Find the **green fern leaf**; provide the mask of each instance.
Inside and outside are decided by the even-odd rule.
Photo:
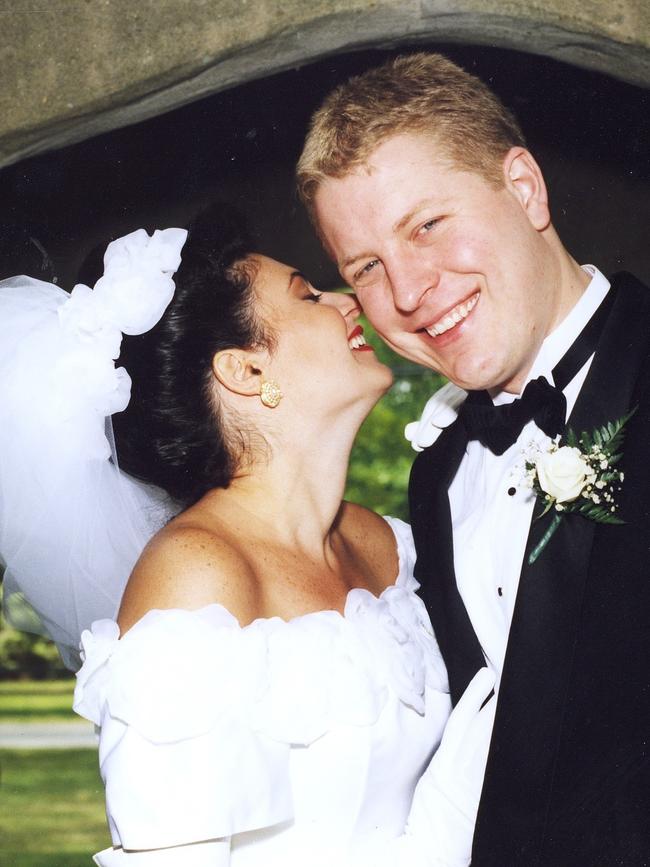
[[[567,429],[565,437],[566,443],[569,447],[574,447],[574,448],[579,446],[578,440],[575,433],[572,428]]]
[[[588,452],[592,449],[593,445],[591,437],[586,431],[582,431],[580,436],[579,441],[583,448],[583,452]]]

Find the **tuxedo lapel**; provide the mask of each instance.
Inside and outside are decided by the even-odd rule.
[[[617,292],[615,301],[587,379],[567,424],[577,433],[621,416],[629,411],[639,369],[646,351],[650,312],[650,294],[645,286],[630,275],[622,274],[612,279],[612,291]]]
[[[539,558],[530,566],[527,558],[553,518],[550,514],[532,524],[524,560],[500,689],[500,696],[474,841],[473,863],[525,865],[531,867],[537,864],[544,833],[557,754],[571,675],[571,667],[596,524],[577,514],[566,515]],[[647,350],[647,336],[650,325],[650,293],[633,278],[623,275],[611,285],[617,294],[590,369],[568,423],[578,435],[624,415],[629,409],[641,361]]]
[[[422,452],[414,462],[409,487],[410,512],[417,555],[415,575],[421,585],[420,594],[427,607],[448,672],[452,701],[455,705],[472,677],[485,663],[483,654],[456,584],[453,557],[453,535],[448,490],[466,449],[467,437],[464,427],[456,422],[444,430],[434,445]]]

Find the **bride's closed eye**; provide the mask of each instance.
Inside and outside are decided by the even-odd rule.
[[[304,300],[312,301],[312,302],[316,303],[320,302],[323,293],[314,293],[310,292],[305,298]]]

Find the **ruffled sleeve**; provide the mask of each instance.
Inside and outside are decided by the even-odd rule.
[[[420,585],[414,577],[414,569],[417,556],[411,526],[403,520],[385,515],[384,520],[389,524],[395,537],[399,561],[399,571],[394,585],[413,591],[419,589]]]
[[[151,611],[120,640],[118,627],[113,621],[100,621],[82,635],[85,662],[78,675],[74,707],[77,712],[101,726],[100,766],[106,789],[107,812],[113,843],[128,849],[155,849],[232,836],[239,832],[271,826],[292,818],[293,811],[288,766],[289,745],[243,723],[242,717],[264,688],[259,661],[264,659],[262,634],[253,629],[244,642],[236,620],[220,606],[214,605],[200,611]]]
[[[219,603],[196,610],[151,610],[122,637],[114,620],[98,620],[82,636],[84,663],[77,676],[74,709],[100,727],[100,766],[106,789],[107,812],[113,844],[126,850],[158,850],[230,838],[234,835],[279,825],[294,818],[290,750],[311,744],[339,727],[368,727],[376,724],[388,703],[402,704],[422,717],[433,692],[449,697],[446,673],[423,601],[413,592],[418,586],[412,574],[415,554],[408,525],[391,518],[398,545],[400,568],[396,581],[378,597],[361,588],[350,590],[344,612],[318,611],[284,621],[279,618],[259,619],[244,627]],[[119,849],[96,856],[103,867],[131,857]]]
[[[293,809],[289,761],[291,746],[308,746],[338,725],[368,727],[377,721],[391,695],[422,712],[425,683],[431,678],[418,642],[404,640],[414,617],[405,588],[394,587],[394,599],[378,599],[366,591],[351,591],[344,616],[335,611],[318,611],[285,622],[279,618],[259,619],[244,627],[218,603],[198,610],[151,610],[120,639],[118,625],[110,620],[97,621],[82,637],[84,664],[77,676],[74,710],[101,727],[100,766],[106,789],[107,810],[113,842],[127,849],[163,848],[266,828],[292,819]]]

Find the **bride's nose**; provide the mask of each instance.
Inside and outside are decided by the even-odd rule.
[[[362,310],[356,295],[350,292],[326,292],[323,296],[322,300],[326,300],[330,304],[336,307],[345,319],[355,320],[361,315]]]

